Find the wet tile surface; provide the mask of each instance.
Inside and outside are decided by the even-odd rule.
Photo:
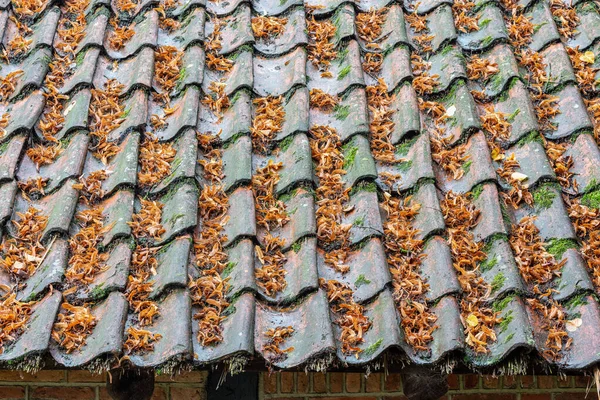
[[[223,362],[235,369],[253,361],[270,368],[378,365],[389,354],[415,364],[449,366],[458,362],[477,370],[526,365],[522,354],[564,370],[589,368],[600,361],[589,349],[600,337],[598,242],[600,195],[600,91],[596,86],[600,13],[595,2],[583,0],[572,7],[544,0],[522,1],[525,10],[508,10],[494,2],[478,2],[471,10],[451,1],[431,0],[418,2],[293,0],[134,2],[125,10],[121,2],[50,2],[20,22],[19,10],[9,5],[0,20],[3,47],[10,50],[0,64],[0,294],[11,301],[32,301],[25,327],[1,345],[0,366],[30,366],[43,356],[65,367],[110,367],[125,355],[131,365],[171,369],[187,364],[203,367]],[[54,337],[68,303],[86,307],[93,322],[82,345],[69,350]],[[43,253],[14,258],[12,244],[23,244],[21,220],[34,211],[45,221],[36,238]],[[534,258],[516,238],[529,220],[537,251],[549,255],[539,269],[530,265]],[[540,315],[539,302],[564,316],[551,327],[564,335],[559,350],[548,338],[549,324]],[[480,311],[495,315],[486,327],[494,334],[479,348],[471,335],[482,325]],[[463,210],[454,196],[469,202],[475,221],[454,227],[453,215]],[[142,286],[155,316],[144,321],[134,292]],[[84,254],[97,271],[87,280],[74,267]],[[360,338],[353,339],[343,317],[362,320]],[[132,332],[153,339],[141,348],[131,349]],[[570,31],[558,17],[564,10],[575,16]],[[73,21],[81,24],[78,39],[67,43]],[[419,328],[427,317],[434,328],[425,336]],[[482,289],[473,300],[471,283]],[[18,269],[33,264],[31,273]]]

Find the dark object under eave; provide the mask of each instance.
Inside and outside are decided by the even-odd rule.
[[[403,385],[403,391],[406,397],[410,400],[431,400],[438,399],[447,393],[448,387],[446,376],[438,372],[421,367],[407,367],[401,373]]]
[[[154,370],[150,369],[115,369],[110,371],[107,380],[107,390],[112,399],[117,400],[149,400],[153,394],[154,388]]]

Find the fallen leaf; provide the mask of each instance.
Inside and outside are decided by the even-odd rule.
[[[580,318],[576,318],[571,320],[566,321],[566,329],[570,332],[575,332],[582,324],[582,319]]]
[[[580,60],[584,62],[589,64],[593,64],[595,61],[595,56],[593,52],[591,51],[586,51],[580,56]]]
[[[524,180],[528,179],[528,176],[522,173],[517,172],[513,172],[511,175],[511,178],[520,182],[524,181]]]
[[[479,321],[477,317],[473,314],[470,314],[467,318],[466,320],[469,326],[474,327],[476,327],[478,324],[479,326]]]

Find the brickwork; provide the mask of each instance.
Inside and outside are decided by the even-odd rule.
[[[312,373],[308,374],[302,373],[282,372],[284,373],[261,374],[259,400],[405,400],[402,390],[402,384],[400,374],[371,373],[367,378],[363,374],[353,373]],[[473,375],[450,375],[448,379],[449,393],[441,399],[448,400],[578,400],[586,398],[587,389],[591,382],[591,378],[569,376],[562,379],[552,376],[509,376],[497,377]],[[586,399],[595,399],[595,393],[590,393]]]
[[[110,400],[106,387],[106,374],[97,375],[84,371],[44,370],[32,375],[15,371],[0,371],[0,400],[15,399],[40,400]],[[178,375],[172,378],[161,375],[156,377],[154,394],[151,400],[206,400],[206,387],[207,372],[201,371],[193,371]]]
[[[299,373],[286,372],[272,374],[264,373],[259,377],[258,400],[405,400],[402,390],[400,374],[371,373],[368,377],[358,373]],[[586,398],[586,391],[591,382],[590,377],[570,376],[563,379],[545,376],[511,376],[497,377],[470,375],[450,375],[448,381],[450,390],[443,400],[578,400]],[[105,375],[95,375],[85,371],[59,371],[41,371],[35,375],[13,371],[0,371],[0,400],[15,399],[42,400],[109,400]],[[168,376],[157,376],[152,400],[206,400],[206,390],[207,372],[193,371],[176,376],[172,379]],[[588,399],[596,398],[593,392],[588,395]]]

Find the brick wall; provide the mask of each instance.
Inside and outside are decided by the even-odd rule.
[[[373,373],[366,379],[363,374],[353,373],[331,373],[327,374],[315,373],[285,373],[261,374],[259,400],[400,400],[407,399],[403,396],[400,374],[391,374]],[[493,378],[489,376],[469,375],[452,375],[448,377],[449,393],[441,399],[448,400],[578,400],[586,398],[586,389],[591,382],[589,377],[567,377],[563,379],[550,376],[508,376]],[[597,399],[594,387],[586,399]]]
[[[403,400],[401,379],[399,374],[372,373],[367,379],[363,374],[355,373],[299,373],[285,372],[272,374],[264,373],[260,374],[258,393],[258,400]],[[586,389],[591,382],[589,377],[567,377],[563,379],[544,376],[507,376],[496,378],[474,375],[450,375],[448,379],[450,390],[443,400],[578,400],[586,398]],[[106,390],[106,375],[94,375],[84,371],[58,371],[41,371],[35,375],[13,371],[0,371],[0,400],[14,399],[43,400],[110,400]],[[207,372],[193,371],[170,378],[166,376],[157,376],[153,400],[206,400],[206,392]],[[597,399],[594,388],[586,399]]]
[[[84,371],[44,370],[34,375],[15,371],[0,371],[0,399],[55,400],[111,400],[106,390],[106,374],[96,375]],[[177,400],[181,399],[198,400],[206,400],[206,394],[205,390],[207,373],[200,371],[193,371],[176,376],[172,379],[168,376],[157,376],[152,400]]]

